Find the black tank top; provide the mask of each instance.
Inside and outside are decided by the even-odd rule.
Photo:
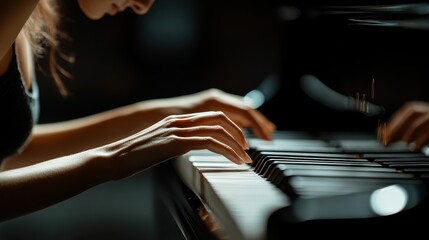
[[[4,75],[0,76],[0,162],[9,156],[18,152],[23,147],[32,131],[33,126],[37,123],[39,116],[39,92],[35,77],[33,73],[32,85],[30,93],[25,87],[18,67],[16,55],[14,54],[8,70]]]

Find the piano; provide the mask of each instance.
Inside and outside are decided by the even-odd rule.
[[[380,236],[380,237],[421,236],[427,233],[429,162],[428,147],[418,153],[400,141],[386,147],[381,143],[383,122],[406,100],[429,100],[426,91],[420,91],[429,77],[425,57],[429,55],[429,3],[420,2],[406,3],[390,1],[363,1],[344,3],[308,1],[275,1],[282,30],[282,56],[279,70],[258,89],[263,94],[273,93],[273,89],[267,91],[267,84],[278,88],[260,108],[280,127],[272,141],[264,141],[255,137],[250,131],[245,131],[251,148],[247,151],[253,160],[252,164],[237,165],[218,155],[205,150],[193,151],[157,167],[156,172],[157,194],[179,227],[185,239],[273,240],[291,237],[325,237],[334,238]],[[273,83],[272,77],[281,84]]]

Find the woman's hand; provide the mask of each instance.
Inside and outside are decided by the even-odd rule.
[[[276,126],[270,121],[259,111],[255,109],[240,96],[227,93],[217,89],[210,89],[198,93],[174,98],[169,100],[169,105],[174,108],[179,110],[180,113],[190,113],[208,111],[220,111],[224,113],[235,123],[240,127],[252,129],[256,136],[266,140],[270,140],[272,132],[276,129]]]
[[[387,125],[386,130],[386,145],[401,140],[408,144],[414,144],[414,150],[419,151],[423,148],[422,147],[429,143],[429,104],[424,102],[415,101],[413,102],[409,102],[405,104],[393,114],[390,120]]]
[[[243,133],[240,128],[223,113],[218,111],[203,112],[179,115],[172,115],[167,117],[153,125],[135,134],[111,144],[101,147],[107,155],[101,154],[113,160],[112,166],[115,171],[119,171],[115,178],[121,178],[129,176],[163,162],[169,159],[182,155],[192,150],[206,149],[210,151],[224,156],[236,164],[251,163],[252,161],[245,151],[249,147]]]

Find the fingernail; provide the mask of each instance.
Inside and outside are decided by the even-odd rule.
[[[277,126],[276,125],[272,123],[271,127],[270,128],[271,131],[273,131],[277,129]]]
[[[244,150],[249,150],[250,148],[248,141],[245,139],[244,145],[245,143]]]
[[[408,144],[408,149],[411,151],[416,151],[417,149],[417,147],[415,143],[413,142],[409,143]]]
[[[243,159],[245,163],[252,163],[253,161],[250,157],[250,155],[249,157],[246,153],[245,156]]]
[[[271,134],[270,133],[266,133],[264,139],[268,141],[272,141],[272,139],[273,139]]]

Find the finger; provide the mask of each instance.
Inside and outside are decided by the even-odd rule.
[[[219,125],[223,127],[228,133],[232,135],[232,136],[244,149],[248,149],[249,146],[242,130],[230,119],[223,113],[218,111],[212,111],[208,112],[204,112],[191,114],[184,118],[176,119],[170,121],[172,126],[183,128],[197,126],[207,126],[211,125],[214,126]]]
[[[262,114],[257,110],[253,110],[249,112],[252,117],[254,118],[250,118],[251,122],[251,128],[255,131],[257,131],[257,136],[267,140],[271,140],[272,138],[272,134],[273,132],[276,128],[275,124],[270,121]]]
[[[396,141],[404,138],[409,125],[422,115],[429,112],[429,107],[428,103],[415,101],[416,102],[409,102],[403,105],[392,117],[387,129],[388,134],[387,139],[390,142]]]
[[[386,134],[387,132],[386,141],[387,143],[391,143],[398,140],[402,139],[404,133],[408,127],[415,117],[414,118],[413,113],[414,112],[409,109],[404,109],[403,111],[397,112],[397,114],[391,118],[390,122],[387,125]]]
[[[244,150],[248,148],[243,148],[243,146],[233,138],[233,136],[220,126],[216,125],[217,126],[200,126],[185,128],[175,128],[170,130],[169,134],[173,134],[180,137],[210,137],[215,139],[220,142],[229,146],[238,154],[239,154],[242,159],[247,159],[248,157],[247,153]]]
[[[277,128],[275,124],[272,122],[263,114],[258,110],[252,106],[246,101],[245,101],[243,97],[239,96],[236,96],[236,99],[239,99],[241,102],[246,104],[246,106],[244,109],[245,111],[249,111],[253,112],[255,118],[257,123],[260,123],[260,125],[265,126],[268,132],[272,132],[273,131]]]
[[[244,155],[243,154],[239,154],[232,148],[228,145],[221,142],[211,137],[184,137],[174,136],[173,138],[175,143],[174,145],[184,154],[189,151],[193,150],[197,150],[206,149],[210,151],[224,156],[228,159],[237,164],[248,163],[252,162],[251,158],[243,151],[245,157],[240,157]]]
[[[408,143],[413,143],[414,147],[414,150],[419,151],[426,145],[429,143],[429,121],[425,121],[419,125],[415,128],[413,129],[413,133],[404,140]]]
[[[418,138],[422,135],[426,134],[429,129],[429,116],[428,114],[424,114],[416,119],[408,125],[408,126],[404,132],[403,139],[405,142],[409,143],[413,141]]]
[[[236,123],[240,126],[243,127],[251,128],[253,132],[254,132],[256,136],[266,140],[272,140],[272,133],[276,128],[275,124],[268,120],[262,113],[255,109],[249,108],[242,108],[236,109],[238,108],[231,109],[231,106],[225,106],[225,111],[228,116]]]
[[[420,151],[424,148],[423,147],[429,144],[429,136],[428,134],[424,134],[415,139],[414,144],[414,148],[415,146],[414,150],[416,151]]]
[[[218,110],[224,112],[229,117],[237,124],[241,127],[246,127],[250,128],[254,131],[256,136],[267,140],[271,139],[271,134],[276,128],[275,124],[270,121],[258,110],[253,108],[249,103],[245,101],[243,97],[234,95],[227,94],[223,94],[218,91],[213,91],[211,94],[211,99],[206,103],[210,109],[214,110]]]
[[[249,110],[241,113],[242,114],[237,114],[237,121],[238,121],[242,122],[242,126],[245,127],[252,129],[256,136],[263,139],[267,140],[271,140],[273,131],[276,129],[275,125],[266,119],[265,117],[256,110]]]

